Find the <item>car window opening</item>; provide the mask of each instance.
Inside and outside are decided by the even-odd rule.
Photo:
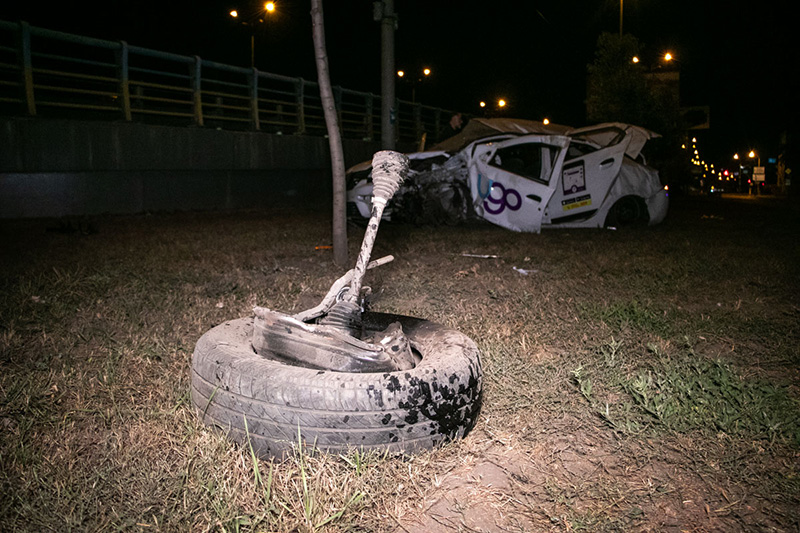
[[[537,143],[525,143],[499,148],[489,162],[489,165],[534,181],[542,183],[548,183],[549,175],[543,175],[542,170],[542,145]]]

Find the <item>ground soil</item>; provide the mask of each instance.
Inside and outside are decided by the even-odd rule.
[[[800,532],[800,210],[791,198],[676,197],[665,222],[652,228],[547,230],[540,234],[517,234],[485,223],[438,227],[389,224],[381,226],[374,257],[392,253],[394,262],[369,273],[373,309],[432,319],[470,335],[482,350],[485,378],[484,405],[476,428],[464,439],[415,457],[327,458],[315,455],[283,463],[255,462],[249,452],[200,422],[188,398],[191,352],[199,335],[225,319],[250,315],[255,304],[292,313],[315,305],[341,272],[331,264],[328,216],[315,212],[176,213],[68,220],[7,221],[0,223],[0,423],[4,431],[0,443],[0,530],[13,531],[516,531]],[[360,244],[360,229],[350,226],[351,258]]]
[[[800,462],[797,448],[766,451],[763,442],[737,442],[721,433],[718,442],[707,442],[702,435],[656,434],[638,440],[613,432],[600,418],[571,414],[534,421],[531,427],[517,427],[509,433],[495,433],[488,418],[473,432],[470,453],[440,479],[416,516],[401,522],[396,531],[527,531],[616,530],[693,532],[720,531],[800,531],[797,484],[793,493],[764,495],[758,486],[765,470],[773,476],[795,479]],[[672,220],[667,223],[670,231],[679,228],[688,232],[681,238],[692,239],[691,232],[702,232],[707,240],[731,239],[725,246],[745,246],[754,233],[762,232],[764,248],[771,249],[768,235],[774,232],[787,238],[798,231],[797,209],[778,199],[730,196],[726,198],[679,198]],[[712,357],[745,357],[749,349],[721,336],[707,338],[699,334],[696,350]],[[726,279],[720,279],[720,289],[700,292],[675,305],[702,317],[704,311],[736,295],[724,293]],[[778,289],[780,305],[794,319],[788,339],[796,356],[800,351],[797,341],[798,299],[792,284]],[[457,272],[457,276],[473,280],[485,275],[486,270],[511,267],[506,261],[488,261]],[[556,366],[564,354],[548,353],[545,345],[537,354],[530,354],[530,362],[540,365],[549,360]],[[791,389],[797,394],[798,372],[795,365],[783,360],[778,371],[791,378]],[[737,461],[751,461],[753,477],[733,475],[718,463],[738,468]],[[773,378],[778,376],[754,360],[743,361],[744,368]],[[488,292],[505,288],[489,275],[483,284]],[[589,292],[595,272],[590,272],[581,285]],[[795,256],[799,245],[783,241],[793,249],[784,250]],[[657,240],[665,235],[656,229],[651,236]],[[757,213],[767,216],[762,219],[749,218]],[[755,303],[768,297],[753,295]],[[740,343],[758,342],[744,337]],[[791,424],[799,424],[796,412]],[[780,248],[782,238],[772,244]],[[554,231],[547,237],[558,238]]]

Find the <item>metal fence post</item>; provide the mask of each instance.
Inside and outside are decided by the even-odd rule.
[[[343,95],[341,86],[334,86],[333,89],[335,110],[337,114],[337,121],[339,126],[340,132],[344,131],[344,126],[342,120],[342,99]]]
[[[22,75],[22,83],[24,94],[24,100],[26,103],[26,111],[29,116],[36,116],[36,108],[34,92],[32,65],[31,38],[29,23],[24,22],[20,22],[20,36],[19,43],[20,51],[19,58],[21,63]]]
[[[401,130],[400,127],[400,116],[401,118],[400,100],[394,97],[393,102],[392,112],[390,113],[391,123],[391,133],[392,137],[391,141],[396,145],[397,140],[400,139]]]
[[[295,92],[297,109],[296,113],[297,119],[297,125],[296,134],[301,135],[305,134],[306,130],[305,122],[304,103],[304,80],[299,77],[295,83]]]
[[[258,103],[258,70],[254,67],[250,74],[251,79],[250,82],[250,96],[251,118],[253,129],[257,131],[260,130],[259,108]]]
[[[418,103],[414,105],[413,111],[414,131],[414,141],[418,143],[422,136],[424,129],[422,121],[422,105]]]
[[[203,126],[203,112],[202,105],[201,82],[201,59],[199,56],[195,56],[195,60],[190,68],[191,72],[192,93],[193,99],[193,113],[195,125]]]
[[[365,113],[364,117],[365,123],[365,131],[366,135],[364,140],[368,141],[372,141],[374,136],[373,113],[373,95],[369,92],[365,97]]]
[[[129,51],[127,42],[121,40],[120,48],[117,52],[117,63],[118,69],[119,91],[120,106],[125,121],[132,122],[129,76]]]

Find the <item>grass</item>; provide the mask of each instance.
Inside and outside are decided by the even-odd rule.
[[[341,273],[331,265],[330,252],[314,249],[330,241],[328,220],[316,213],[261,212],[98,217],[98,235],[46,233],[50,221],[0,222],[0,494],[0,531],[316,531],[517,530],[579,531],[660,530],[792,531],[800,522],[798,370],[800,310],[798,212],[792,203],[686,200],[675,202],[667,222],[657,227],[631,231],[573,230],[520,235],[487,225],[435,227],[383,226],[374,255],[394,254],[396,261],[369,273],[374,309],[424,317],[455,327],[476,340],[483,354],[486,383],[484,407],[476,429],[466,439],[407,459],[359,452],[331,457],[300,446],[286,462],[265,461],[201,423],[188,397],[191,354],[199,335],[225,319],[248,315],[256,304],[288,312],[314,306]],[[361,233],[351,228],[352,258]],[[464,253],[498,255],[486,260]]]
[[[668,353],[656,344],[648,345],[647,353],[639,354],[625,366],[619,354],[623,345],[613,340],[600,348],[604,361],[590,370],[580,366],[572,371],[574,383],[599,416],[615,429],[627,435],[638,435],[645,431],[682,433],[698,432],[710,438],[721,433],[751,440],[783,441],[800,448],[800,426],[797,419],[800,408],[787,383],[780,385],[763,378],[746,379],[734,370],[731,364],[696,353],[688,344]],[[605,390],[605,398],[595,393],[595,387]]]

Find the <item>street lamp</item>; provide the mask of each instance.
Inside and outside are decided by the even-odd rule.
[[[261,10],[258,11],[256,16],[250,21],[239,20],[241,14],[235,9],[229,12],[230,17],[239,21],[242,25],[249,26],[251,31],[250,47],[251,49],[251,68],[255,68],[255,44],[254,40],[255,32],[255,27],[257,23],[265,23],[266,17],[260,19]],[[276,10],[276,2],[268,1],[263,6],[263,12],[266,14],[273,14]]]
[[[658,69],[662,69],[667,65],[680,62],[671,51],[665,51],[655,58],[653,56],[645,57],[637,55],[631,57],[630,62],[636,65],[642,64],[639,68],[644,68],[646,72],[652,72]]]
[[[743,166],[740,161],[740,157],[738,153],[734,153],[733,159],[738,167],[738,176],[736,182],[737,192],[742,192],[744,175],[743,174]]]
[[[412,93],[412,103],[416,103],[416,87],[418,83],[422,83],[432,75],[432,71],[431,68],[425,67],[420,71],[420,75],[415,79],[412,77],[407,77],[407,72],[403,70],[397,70],[396,74],[399,79],[404,80],[411,85]]]
[[[422,82],[424,79],[428,78],[432,75],[432,71],[429,67],[424,67],[420,72],[420,76],[414,81],[418,82]],[[406,76],[407,72],[403,70],[396,70],[396,74],[399,78],[403,78]]]

